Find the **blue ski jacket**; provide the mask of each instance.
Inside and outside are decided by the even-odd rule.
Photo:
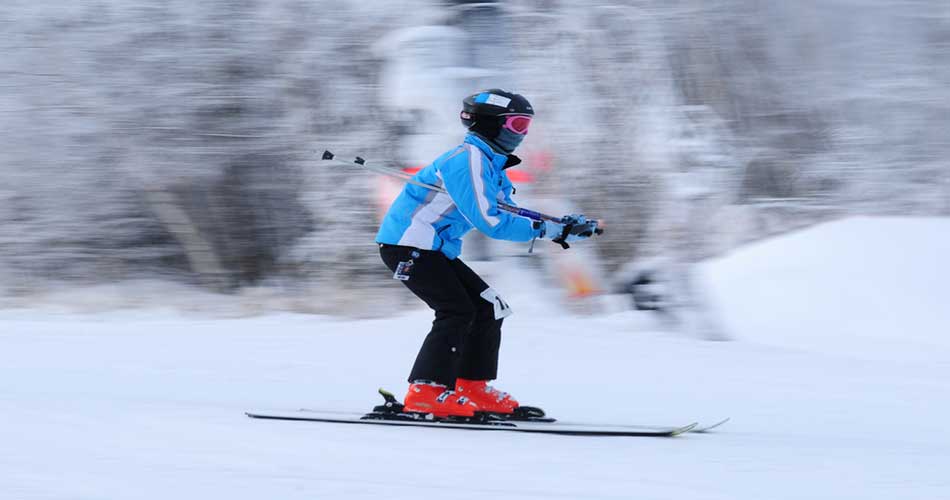
[[[513,241],[528,241],[540,235],[540,230],[533,227],[531,220],[499,210],[498,205],[499,200],[514,206],[511,197],[513,186],[503,169],[508,156],[494,152],[485,141],[473,134],[468,134],[461,145],[445,153],[412,177],[416,181],[444,188],[449,194],[441,193],[408,183],[392,204],[384,218],[376,238],[377,243],[415,247],[420,249],[440,251],[450,259],[456,259],[462,252],[462,237],[474,227],[492,238]]]

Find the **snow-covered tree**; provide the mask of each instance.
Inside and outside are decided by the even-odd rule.
[[[543,144],[553,155],[554,170],[537,184],[538,192],[566,196],[578,210],[606,219],[609,229],[597,246],[611,271],[628,261],[680,252],[681,259],[697,260],[745,241],[845,213],[950,214],[950,142],[950,11],[940,1],[908,0],[770,2],[679,0],[512,0],[493,5],[460,1],[233,0],[141,2],[122,0],[6,0],[0,10],[0,176],[0,280],[6,289],[25,289],[47,280],[109,281],[158,275],[226,289],[273,281],[320,292],[324,284],[368,290],[377,287],[382,270],[371,244],[376,227],[373,181],[364,174],[319,164],[318,155],[326,147],[344,157],[397,158],[391,132],[407,120],[384,113],[379,43],[399,28],[447,24],[468,36],[470,46],[458,67],[493,66],[479,83],[516,85],[540,110],[529,143]]]

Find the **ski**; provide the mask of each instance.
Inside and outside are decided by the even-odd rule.
[[[386,418],[408,420],[416,419],[422,415],[418,414],[403,413],[403,406],[393,394],[380,387],[377,392],[384,398],[384,404],[374,407],[373,412],[366,414],[363,418]],[[512,415],[496,414],[483,414],[478,417],[484,419],[539,422],[556,422],[555,418],[547,417],[542,409],[530,406],[519,406]],[[693,433],[707,433],[731,420],[728,417],[712,424],[704,425],[698,425],[689,431]],[[643,425],[633,426],[619,425],[622,427],[634,427],[652,430],[667,430],[668,426]],[[564,425],[581,426],[589,425],[585,423],[577,423],[559,422]],[[319,410],[302,409],[300,411],[319,412]],[[615,425],[603,424],[597,424],[602,427],[611,427]]]
[[[580,423],[561,423],[545,415],[544,411],[537,407],[521,406],[514,414],[506,415],[478,412],[475,417],[458,417],[436,418],[431,415],[404,411],[404,407],[393,394],[380,388],[379,393],[384,399],[384,403],[375,407],[370,413],[363,414],[355,412],[303,409],[288,412],[256,411],[245,412],[248,417],[260,419],[356,424],[429,427],[474,430],[486,430],[571,435],[614,436],[671,437],[698,429],[698,422],[680,426],[613,425]],[[704,432],[725,422],[725,421],[701,428]]]
[[[696,426],[689,430],[690,433],[710,433],[715,429],[723,425],[731,420],[731,418],[726,418],[711,424],[704,425],[699,423]],[[668,428],[664,426],[652,425],[639,425],[639,427],[652,430],[662,430]],[[585,424],[568,423],[562,422],[563,425],[583,425]],[[626,426],[620,425],[621,428]],[[611,426],[611,425],[604,424],[604,425]]]
[[[288,412],[256,411],[247,411],[246,416],[257,419],[334,423],[341,424],[361,424],[412,427],[420,427],[463,430],[498,431],[583,436],[669,437],[673,437],[690,431],[699,424],[693,423],[682,426],[647,428],[640,426],[608,426],[593,424],[561,424],[553,422],[540,422],[501,420],[484,420],[480,422],[466,422],[447,419],[422,419],[369,418],[344,412],[301,411]]]

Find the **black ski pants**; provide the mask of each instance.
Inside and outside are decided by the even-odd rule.
[[[402,281],[405,286],[435,311],[435,317],[432,326],[422,345],[408,378],[409,382],[420,380],[433,381],[454,389],[457,377],[475,380],[491,380],[496,379],[502,320],[495,318],[494,303],[479,296],[490,287],[471,269],[459,259],[450,260],[440,252],[395,245],[380,245],[380,253],[383,261],[394,273],[401,262],[413,261],[408,280]]]

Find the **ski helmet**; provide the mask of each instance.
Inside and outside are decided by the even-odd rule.
[[[493,88],[466,97],[463,101],[463,108],[459,115],[464,126],[469,130],[477,133],[490,140],[496,139],[509,116],[517,115],[534,116],[533,108],[529,102],[524,96],[501,89]]]

